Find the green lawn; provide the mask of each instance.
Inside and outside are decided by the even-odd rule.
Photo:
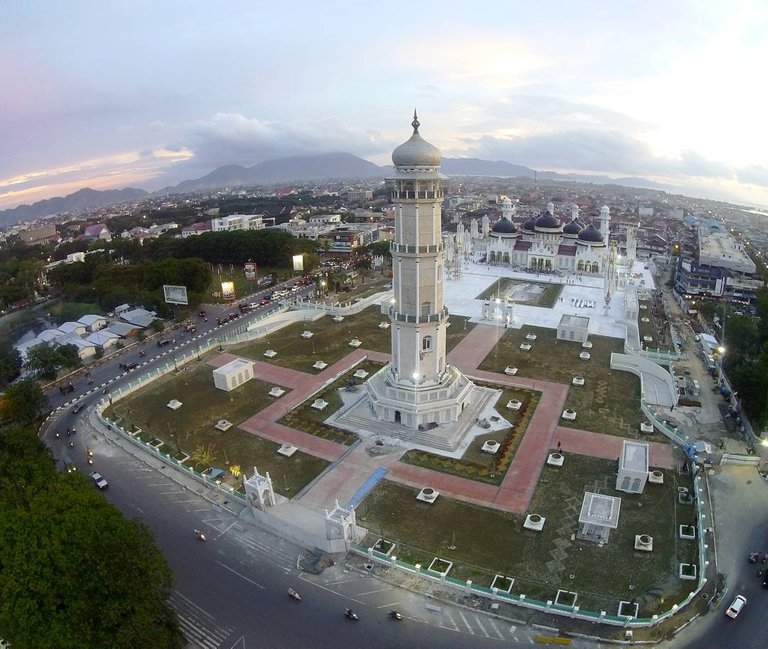
[[[623,341],[615,338],[595,336],[588,338],[593,346],[588,350],[583,349],[580,343],[556,340],[556,330],[529,326],[525,326],[521,329],[506,329],[498,344],[481,363],[480,369],[502,373],[508,365],[517,366],[519,376],[570,385],[565,407],[577,411],[577,419],[573,422],[561,420],[560,425],[626,437],[640,437],[639,427],[644,418],[640,410],[640,379],[631,373],[610,370],[610,357],[612,352],[623,353]],[[518,348],[530,332],[537,335],[530,351],[524,352]],[[571,386],[572,378],[577,375],[585,378],[585,386]],[[582,360],[578,357],[582,351],[590,351],[591,360]]]
[[[638,319],[639,333],[641,342],[646,348],[673,351],[674,347],[672,343],[668,327],[661,318],[657,316],[653,309],[653,302],[650,300],[639,300],[640,307]],[[654,340],[648,343],[644,341],[645,336],[649,336]],[[650,322],[642,322],[643,318],[647,318]]]
[[[192,456],[199,447],[213,446],[214,454],[213,466],[224,469],[235,464],[250,475],[255,465],[261,472],[270,471],[276,491],[288,495],[295,494],[327,466],[326,461],[298,452],[289,459],[275,453],[279,445],[238,429],[237,425],[273,401],[267,394],[272,385],[253,379],[229,393],[214,387],[211,373],[213,368],[204,363],[192,362],[185,370],[167,375],[116,403],[104,413],[128,429],[142,428],[142,439],[158,438],[164,441],[165,451],[175,454],[179,450]],[[225,433],[212,427],[219,419],[226,419],[236,425]],[[174,412],[165,405],[174,398],[182,401],[183,406]],[[188,460],[186,464],[195,465],[194,460]],[[229,483],[238,483],[230,477]]]
[[[315,361],[321,360],[330,365],[338,361],[355,349],[348,344],[354,337],[362,342],[362,349],[387,353],[391,351],[391,328],[381,329],[378,325],[382,322],[390,323],[389,316],[381,314],[380,306],[372,306],[355,315],[345,316],[343,321],[337,322],[328,314],[319,319],[292,324],[270,333],[264,338],[233,347],[232,352],[248,358],[272,363],[309,373],[319,373],[311,367]],[[451,316],[447,334],[447,349],[452,349],[474,326],[465,317]],[[277,351],[277,356],[267,360],[263,355],[268,348]],[[306,330],[313,332],[312,338],[302,338],[301,334]]]
[[[678,561],[696,563],[696,542],[677,540],[676,525],[694,522],[694,507],[677,504],[677,486],[691,486],[690,481],[670,472],[664,472],[665,483],[661,485],[648,484],[642,496],[615,492],[614,462],[566,453],[565,465],[560,468],[545,467],[529,510],[547,518],[541,534],[524,530],[522,517],[441,497],[432,505],[415,501],[416,490],[384,480],[358,508],[357,521],[371,531],[366,542],[371,545],[380,537],[395,541],[397,545],[393,552],[399,559],[427,567],[434,556],[453,561],[454,566],[449,575],[459,579],[471,579],[478,585],[490,586],[495,573],[516,579],[511,593],[524,593],[539,600],[554,599],[558,589],[577,591],[579,605],[584,609],[616,612],[620,600],[635,599],[640,606],[640,616],[648,616],[666,610],[690,592],[692,583],[679,581],[676,570]],[[605,546],[571,538],[578,528],[578,517],[585,490],[622,498],[619,525]],[[654,550],[651,554],[634,551],[635,534],[650,534],[654,540]]]
[[[343,402],[338,390],[348,387],[350,381],[354,381],[358,390],[362,390],[361,381],[352,376],[357,370],[362,369],[366,371],[371,375],[380,370],[383,365],[370,361],[364,361],[340,377],[320,392],[289,412],[278,422],[293,429],[347,445],[354,443],[357,439],[356,435],[348,431],[325,424],[324,421],[341,408]],[[310,407],[315,398],[321,398],[329,404],[322,412]]]
[[[542,289],[541,294],[535,299],[524,300],[518,299],[513,300],[517,303],[533,305],[547,308],[551,308],[556,302],[562,290],[562,285],[538,281],[524,281],[516,279],[504,277],[498,279],[490,286],[475,298],[486,300],[498,298],[504,300],[506,296],[514,286],[529,285],[535,285]]]

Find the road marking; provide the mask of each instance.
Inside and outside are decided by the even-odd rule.
[[[400,601],[396,601],[398,602],[393,602],[388,604],[377,606],[377,608],[381,609],[390,607],[395,608],[399,603],[400,605]]]
[[[226,569],[239,576],[243,579],[251,583],[261,589],[266,590],[264,586],[258,583],[246,576],[234,569],[219,561],[216,562]]]
[[[454,621],[450,615],[450,614],[446,613],[447,621],[453,626],[449,627],[442,627],[444,628],[448,628],[454,631],[459,631],[459,628],[455,621]]]
[[[226,533],[238,522],[236,518],[233,522],[217,535],[214,540],[216,540]]]
[[[490,635],[486,632],[485,628],[482,624],[479,617],[475,614],[475,621],[479,627],[481,631],[486,637],[490,637]]]
[[[473,632],[472,628],[467,619],[461,611],[458,611],[459,615],[466,626],[468,631],[472,634]]]
[[[364,596],[381,592],[392,590],[392,587],[388,587],[384,588],[358,593],[358,596]]]
[[[492,619],[487,621],[491,624],[490,625],[494,631],[499,637],[500,639],[504,639],[504,635],[502,633],[497,627],[494,621]]]
[[[143,514],[145,512],[139,507],[134,505],[134,508],[138,511]]]
[[[365,602],[362,601],[348,595],[339,592],[325,586],[319,583],[314,582],[300,574],[298,577],[301,580],[305,582],[332,594],[341,596],[347,599],[357,603],[361,605],[365,605]]]

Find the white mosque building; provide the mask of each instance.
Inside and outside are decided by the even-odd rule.
[[[553,203],[549,203],[546,209],[537,216],[526,221],[519,228],[512,219],[515,210],[510,199],[506,197],[502,203],[502,217],[490,228],[486,241],[486,253],[488,263],[547,271],[563,270],[572,273],[579,272],[597,274],[603,273],[608,260],[610,212],[607,206],[601,208],[599,229],[592,225],[585,225],[579,218],[578,207],[574,206],[571,220],[565,224],[555,215]]]

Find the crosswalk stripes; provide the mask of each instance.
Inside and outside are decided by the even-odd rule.
[[[234,627],[220,627],[212,616],[178,591],[174,591],[170,599],[171,606],[176,610],[182,632],[188,641],[193,641],[204,649],[218,649],[223,641],[232,633]]]
[[[229,537],[231,540],[247,549],[266,557],[270,560],[273,565],[288,570],[295,568],[296,558],[292,552],[287,552],[284,546],[285,544],[282,540],[275,538],[273,543],[269,543],[237,534]]]

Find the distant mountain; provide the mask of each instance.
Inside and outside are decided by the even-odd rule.
[[[184,181],[173,187],[166,188],[157,193],[182,193],[213,189],[229,186],[245,186],[304,180],[324,180],[348,178],[377,178],[386,176],[386,169],[354,155],[345,153],[333,153],[308,156],[299,156],[265,161],[251,167],[245,167],[234,165],[220,167],[203,177],[196,179]]]
[[[536,173],[533,169],[503,161],[490,161],[474,158],[443,158],[442,163],[441,170],[445,175],[470,176],[505,177],[526,178],[533,178]]]
[[[42,200],[29,205],[24,204],[14,208],[0,211],[0,224],[8,225],[28,220],[66,212],[77,212],[82,210],[103,207],[113,204],[138,200],[147,196],[149,192],[134,188],[129,188],[99,191],[88,188],[84,188],[64,197],[58,197]]]

